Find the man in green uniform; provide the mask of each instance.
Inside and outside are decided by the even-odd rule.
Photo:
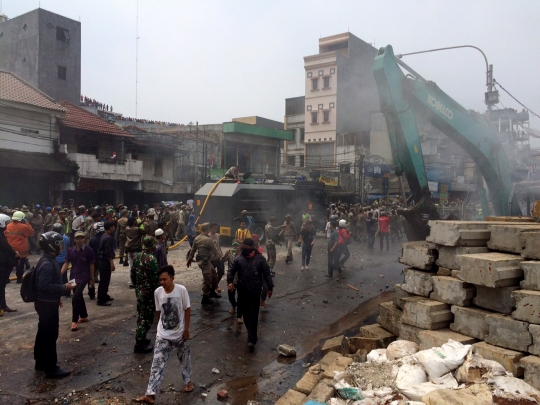
[[[277,218],[273,215],[269,220],[265,227],[265,231],[267,254],[267,262],[272,276],[275,276],[275,271],[274,273],[273,268],[276,262],[276,244],[281,245],[278,238],[278,232],[281,230],[282,226],[274,227],[275,223],[277,222]]]
[[[155,308],[154,297],[154,291],[159,287],[158,274],[159,268],[157,260],[154,254],[156,242],[153,236],[145,236],[143,239],[143,251],[137,254],[131,269],[131,280],[134,285],[137,299],[137,311],[138,313],[136,335],[136,343],[134,349],[134,353],[149,353],[153,351],[151,344],[151,340],[146,338],[147,333],[153,324]]]
[[[202,290],[203,294],[202,304],[205,305],[213,304],[212,297],[221,298],[221,296],[214,291],[217,287],[217,274],[215,269],[210,261],[219,259],[219,254],[213,241],[209,236],[210,228],[211,228],[209,223],[205,223],[201,225],[201,234],[196,237],[190,250],[187,255],[187,267],[190,267],[194,258],[202,272],[203,278]]]

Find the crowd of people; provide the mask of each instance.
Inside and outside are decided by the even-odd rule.
[[[108,104],[102,103],[86,96],[83,96],[81,93],[80,98],[80,105],[84,106],[95,107],[104,111],[108,111],[113,112],[113,106]]]

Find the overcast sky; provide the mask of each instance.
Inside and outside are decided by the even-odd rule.
[[[221,123],[235,117],[257,115],[283,122],[285,98],[304,95],[303,57],[318,53],[318,38],[348,31],[377,47],[392,44],[396,54],[455,45],[470,44],[481,48],[494,66],[494,77],[525,105],[540,114],[540,96],[538,74],[540,63],[540,2],[531,0],[463,0],[443,1],[429,0],[325,1],[281,0],[221,1],[139,0],[138,117],[183,123],[198,121],[202,124]],[[2,0],[3,13],[12,18],[39,7],[82,22],[82,94],[106,103],[128,116],[135,116],[136,0]],[[485,63],[480,53],[472,48],[405,57],[405,61],[424,77],[434,81],[464,107],[484,111]],[[501,90],[501,107],[522,108]],[[532,120],[532,127],[540,128],[540,119]]]

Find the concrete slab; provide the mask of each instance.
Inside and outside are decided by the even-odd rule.
[[[488,326],[485,320],[486,316],[494,313],[486,310],[473,307],[461,307],[455,305],[451,307],[451,311],[454,315],[454,322],[450,324],[450,329],[455,332],[481,340],[485,340],[485,337],[488,333]]]
[[[434,330],[448,328],[454,317],[450,310],[450,306],[447,304],[421,297],[412,297],[403,299],[404,304],[403,313],[401,320],[402,323],[418,327],[424,329]]]
[[[384,329],[381,325],[377,324],[371,324],[373,325],[368,325],[360,327],[360,336],[368,338],[375,338],[379,340],[382,344],[382,346],[386,348],[390,343],[396,340],[396,336]]]
[[[399,335],[398,340],[406,340],[414,342],[420,345],[421,343],[419,335],[424,329],[419,328],[415,326],[410,325],[399,322],[397,325],[399,331]]]
[[[452,272],[452,269],[443,267],[439,267],[437,273],[438,276],[451,276]]]
[[[348,348],[348,344],[344,335],[340,335],[333,338],[329,339],[323,344],[322,351],[324,355],[331,351],[339,353],[343,355],[345,354],[349,354]]]
[[[540,358],[535,356],[526,356],[521,359],[520,363],[524,370],[524,381],[540,391]]]
[[[474,350],[485,359],[495,361],[501,364],[507,371],[512,373],[516,377],[522,377],[524,371],[520,364],[520,360],[527,355],[521,352],[507,349],[492,345],[486,342],[473,343]]]
[[[323,371],[327,369],[335,360],[337,358],[341,356],[341,354],[334,351],[331,351],[326,354],[323,357],[318,363]]]
[[[482,221],[451,221],[436,220],[427,222],[430,227],[430,235],[425,239],[429,242],[447,246],[485,247],[490,237],[486,222]]]
[[[290,389],[274,404],[277,405],[299,405],[303,404],[306,398],[306,395],[294,390]]]
[[[435,264],[438,255],[435,244],[430,243],[423,241],[416,241],[412,242],[408,242],[402,243],[402,254],[398,261],[401,263],[418,269],[430,271]]]
[[[442,329],[438,330],[424,330],[419,332],[420,346],[420,350],[425,350],[429,349],[433,347],[439,347],[448,342],[449,338],[450,339],[457,341],[465,345],[470,344],[477,342],[477,339],[454,332],[449,329]]]
[[[525,246],[521,253],[522,256],[529,259],[536,259],[534,260],[540,259],[540,232],[530,232],[523,235],[525,242]]]
[[[324,371],[323,378],[328,378],[333,379],[335,375],[334,371],[335,372],[341,372],[345,370],[353,361],[353,359],[349,357],[346,357],[343,356],[336,358],[332,364]]]
[[[322,372],[318,374],[313,374],[308,371],[295,385],[294,390],[302,393],[308,396],[314,388],[323,377],[323,373]]]
[[[395,284],[394,288],[395,292],[394,305],[400,308],[402,308],[403,307],[402,298],[410,297],[415,295],[406,291],[402,288],[402,284]]]
[[[401,318],[403,314],[402,310],[393,304],[393,302],[387,302],[379,304],[379,316],[377,319],[377,323],[381,325],[385,329],[395,335],[399,335],[399,331],[397,327],[397,323],[401,321]]]
[[[305,403],[311,400],[322,403],[322,404],[326,403],[329,399],[333,397],[335,393],[334,387],[332,385],[332,380],[327,379],[323,379],[318,383],[312,391],[309,396],[306,397],[303,403]]]
[[[490,251],[485,247],[460,247],[442,246],[438,245],[438,251],[439,255],[436,264],[441,267],[448,268],[454,270],[459,270],[461,265],[460,260],[461,255],[469,254],[486,253]]]
[[[523,233],[530,232],[540,232],[540,225],[524,225],[522,226],[514,224],[500,225],[492,225],[488,227],[491,235],[487,245],[488,248],[492,250],[512,253],[521,254],[521,253],[525,246],[525,238]]]
[[[430,299],[452,305],[465,306],[470,306],[476,294],[476,289],[473,285],[449,276],[434,276],[431,278],[433,285],[433,291],[430,295]]]
[[[428,272],[414,269],[412,268],[407,268],[403,270],[404,274],[404,278],[405,282],[401,286],[402,289],[412,294],[427,297],[429,297],[429,295],[433,289],[433,285],[431,280],[432,274]]]
[[[529,346],[528,351],[530,353],[535,355],[540,356],[540,325],[533,324],[529,324],[529,331],[531,334],[533,343]]]
[[[532,343],[532,337],[529,331],[529,323],[513,319],[510,315],[492,314],[485,317],[488,328],[488,334],[485,339],[487,343],[513,350],[526,352]]]
[[[523,270],[519,269],[520,256],[502,253],[491,252],[490,253],[470,254],[461,256],[461,272],[459,278],[464,281],[474,284],[494,288],[509,286],[514,285],[518,285],[523,277]]]
[[[524,261],[519,264],[519,266],[524,272],[524,280],[520,282],[521,289],[540,291],[540,261]]]
[[[534,324],[540,324],[540,291],[526,290],[517,290],[512,292],[512,295],[515,301],[516,310],[510,315],[515,319],[528,322]]]
[[[461,272],[460,270],[452,270],[451,273],[451,277],[458,278],[459,278],[459,276]]]
[[[476,296],[472,302],[479,307],[504,314],[510,314],[515,308],[515,300],[512,293],[521,287],[517,286],[512,286],[496,288],[492,288],[483,286],[476,286]]]

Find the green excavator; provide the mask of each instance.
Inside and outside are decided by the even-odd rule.
[[[488,126],[485,117],[477,113],[467,110],[445,93],[433,82],[425,79],[394,55],[391,45],[380,49],[374,61],[374,75],[378,86],[381,108],[386,121],[395,168],[396,175],[405,174],[415,206],[400,211],[406,220],[405,230],[409,240],[424,240],[430,232],[426,221],[439,218],[435,205],[432,201],[423,159],[417,122],[417,117],[420,113],[436,128],[445,134],[467,152],[475,162],[488,187],[491,201],[495,215],[522,215],[518,205],[511,197],[513,187],[512,168],[496,133]],[[489,212],[487,198],[484,188],[479,184],[479,196],[482,203],[484,213]]]

